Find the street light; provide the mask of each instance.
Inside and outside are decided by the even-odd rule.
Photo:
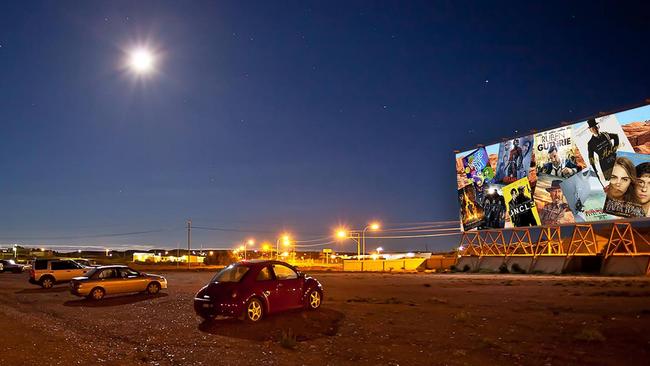
[[[283,233],[276,241],[276,257],[279,261],[280,257],[280,246],[279,244],[282,239],[284,245],[287,246],[289,246],[291,242],[291,238],[289,234],[287,233]]]
[[[377,222],[372,222],[363,229],[362,234],[362,247],[363,254],[364,258],[366,254],[365,239],[365,232],[369,229],[373,231],[378,231],[381,227],[381,225]]]
[[[361,246],[360,233],[357,231],[348,231],[347,229],[343,228],[338,228],[335,235],[339,240],[350,239],[356,242],[357,244],[357,259],[359,262],[360,258]]]
[[[269,252],[270,248],[270,244],[267,242],[263,242],[261,247],[263,254],[262,256],[265,257],[266,253]],[[271,258],[270,255],[269,258]]]
[[[246,260],[247,256],[247,244],[251,246],[255,244],[255,243],[254,239],[249,239],[246,243],[245,242],[243,246],[244,254],[244,260]]]

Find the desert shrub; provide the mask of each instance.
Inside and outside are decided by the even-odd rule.
[[[588,342],[603,342],[607,339],[604,336],[601,331],[593,327],[584,327],[579,333],[575,335],[575,339]]]
[[[458,272],[459,270],[457,266],[455,265],[451,265],[450,267],[450,271],[453,272]]]
[[[462,271],[463,272],[468,272],[472,269],[471,268],[470,266],[466,264],[463,268]]]
[[[453,319],[456,321],[460,322],[464,322],[470,320],[471,316],[469,312],[463,311],[461,311],[453,315]]]
[[[499,267],[498,271],[503,274],[508,273],[509,273],[508,267],[506,263],[502,263]]]
[[[284,348],[291,349],[295,349],[297,346],[297,341],[296,336],[291,328],[290,328],[286,331],[282,331],[281,337],[280,340],[280,345]]]

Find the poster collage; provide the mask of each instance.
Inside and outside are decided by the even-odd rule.
[[[463,231],[533,226],[547,226],[629,218],[650,217],[650,105],[603,116],[518,138],[456,154],[456,165],[461,224]]]

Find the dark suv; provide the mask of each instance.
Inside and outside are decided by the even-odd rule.
[[[2,259],[4,260],[0,260],[0,272],[4,272],[21,273],[24,271],[25,267],[24,265],[16,263],[15,262],[14,260],[10,260]]]

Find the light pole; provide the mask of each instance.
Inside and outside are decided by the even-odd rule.
[[[363,248],[362,248],[364,259],[365,259],[366,252],[365,241],[365,234],[368,229],[373,230],[371,231],[376,231],[380,229],[380,224],[377,222],[373,222],[368,225],[363,229],[362,234],[362,244]]]
[[[248,259],[247,258],[247,244],[251,246],[255,244],[255,243],[254,239],[249,239],[246,243],[245,241],[243,246],[244,248],[244,260]]]
[[[286,246],[289,246],[291,240],[290,235],[285,233],[286,234],[284,234],[276,240],[276,259],[279,260],[280,258],[280,246],[279,244],[281,239],[284,242],[282,243]]]

